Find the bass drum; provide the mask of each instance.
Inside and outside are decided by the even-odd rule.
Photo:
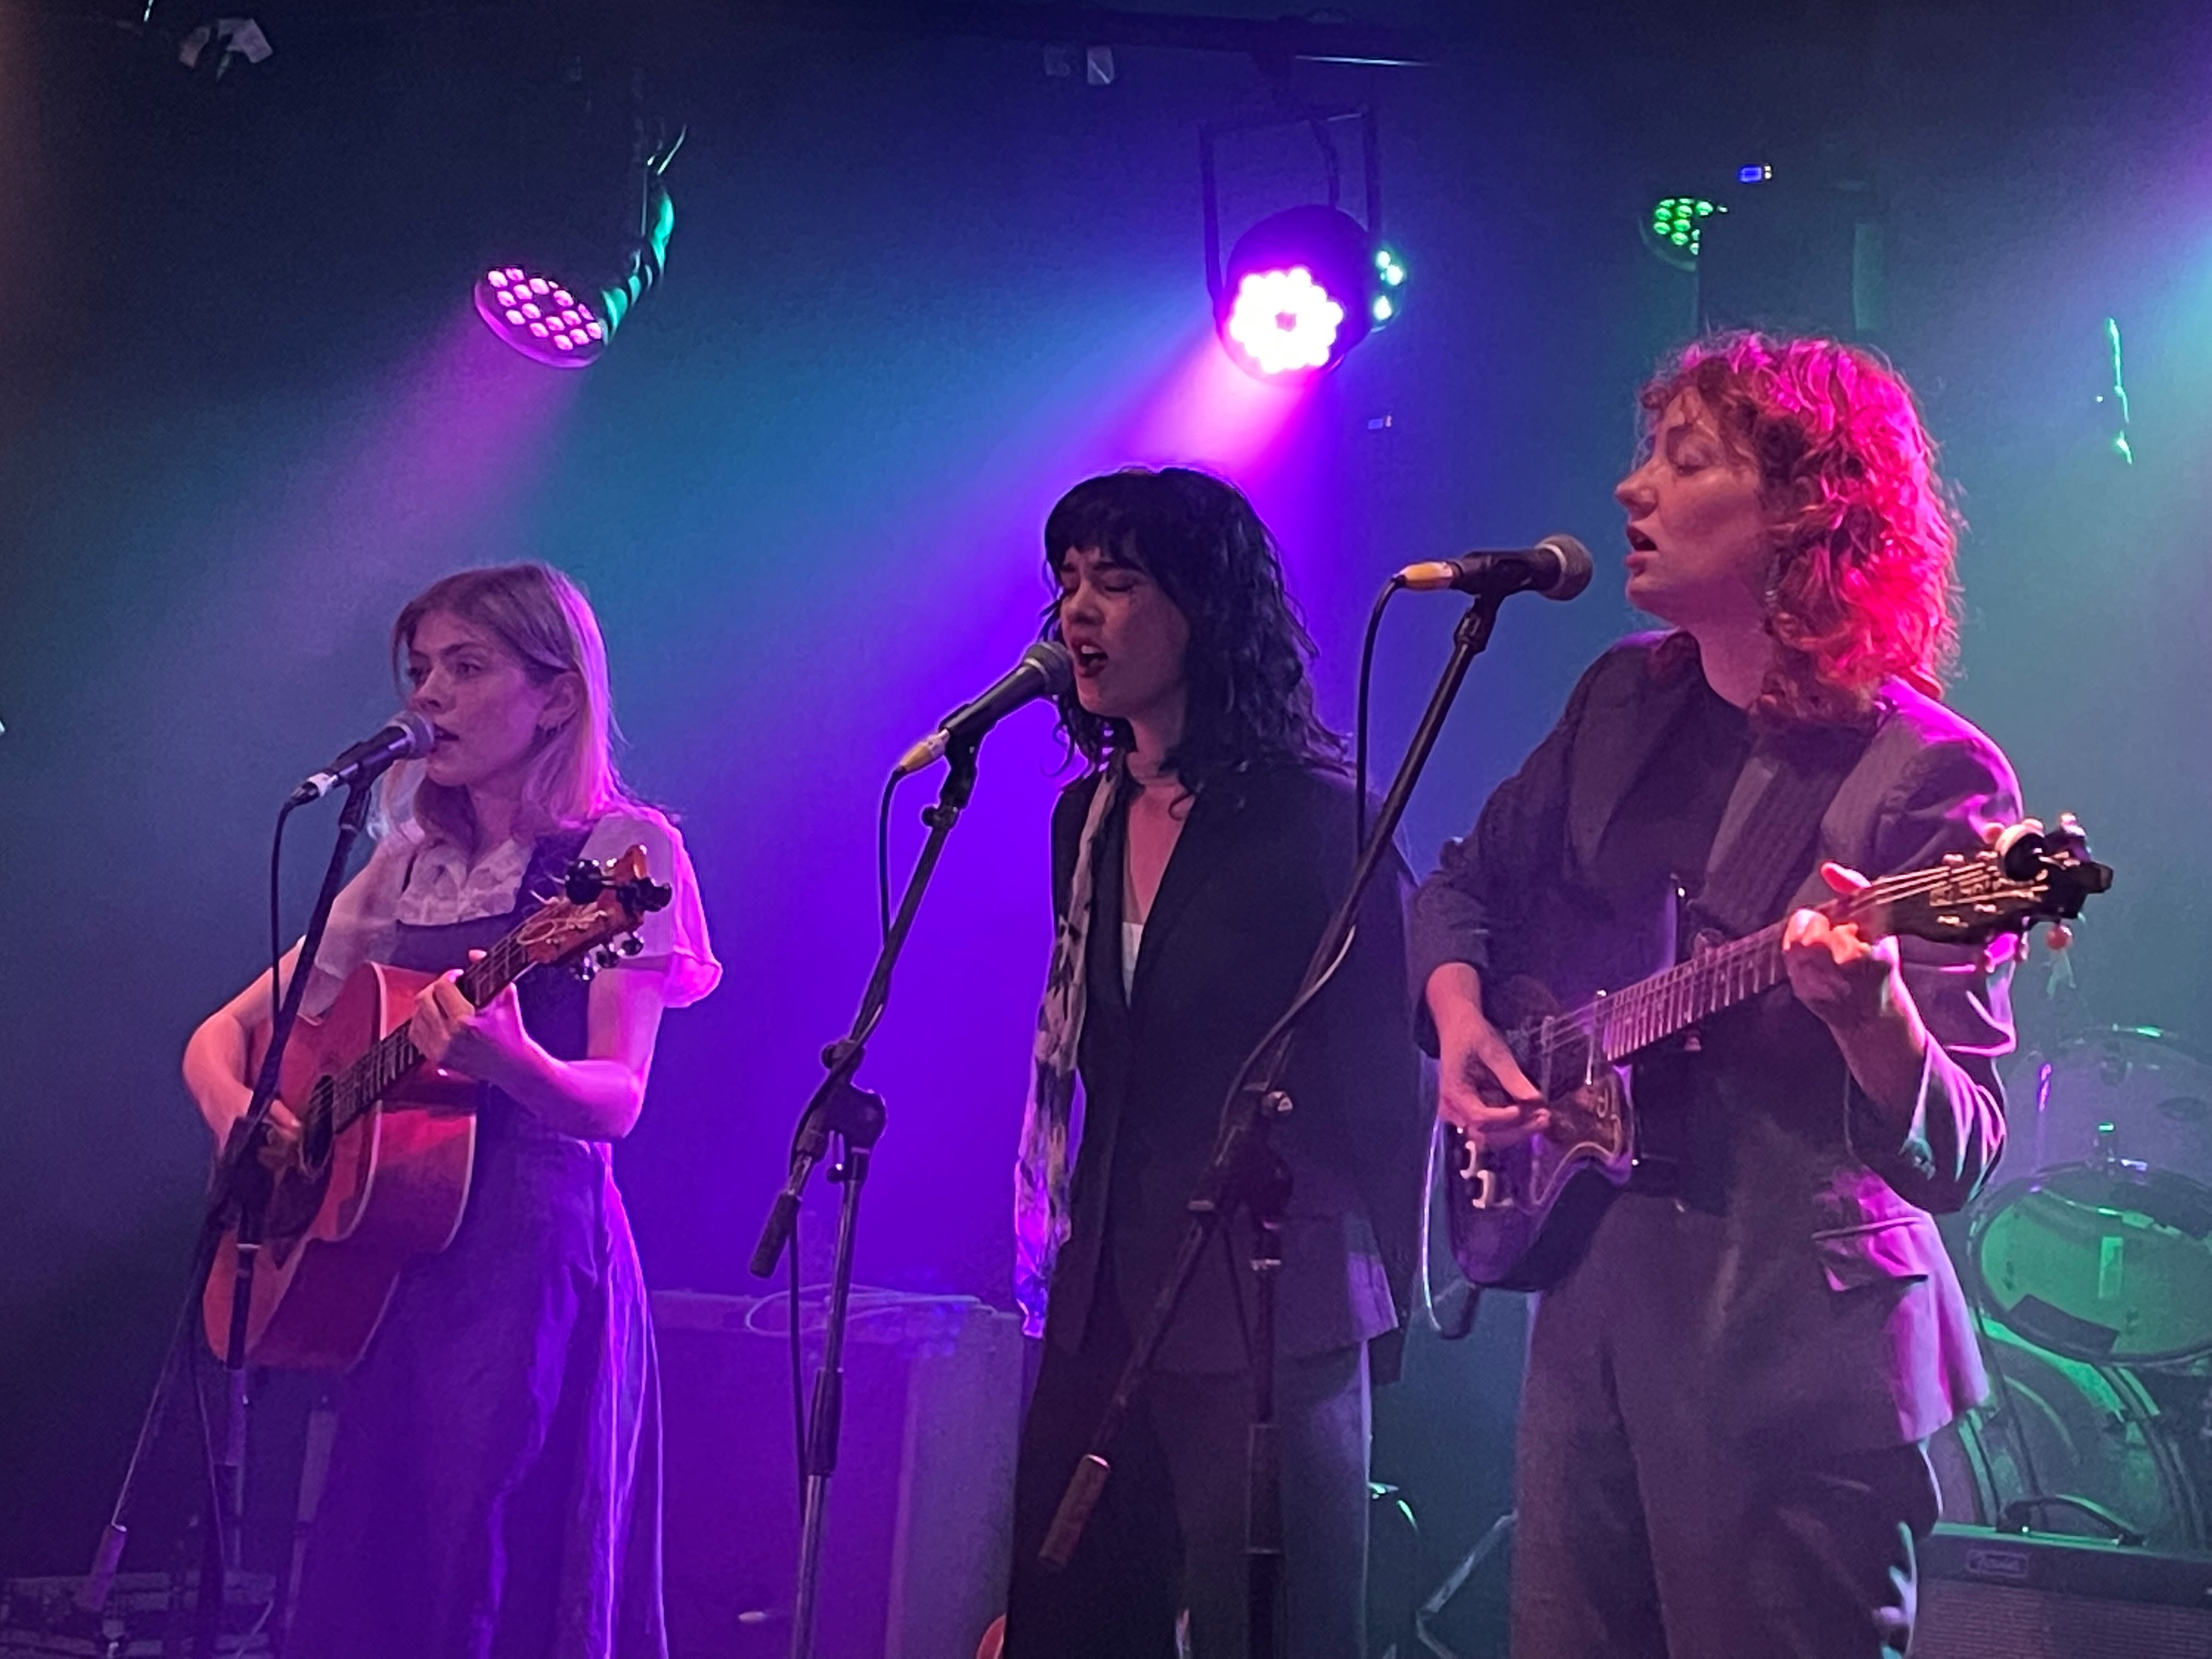
[[[2147,1028],[2119,1028],[2027,1056],[2008,1078],[2006,1167],[2026,1169],[1973,1206],[1963,1266],[1977,1302],[2016,1333],[2075,1360],[2156,1365],[2212,1352],[2212,1068],[2166,1034]]]
[[[2004,1331],[1990,1329],[1982,1346],[1992,1382],[1990,1401],[1938,1433],[1928,1446],[1941,1494],[1941,1518],[1960,1523],[2112,1540],[2115,1529],[2094,1517],[2106,1515],[2152,1550],[2189,1552],[2205,1547],[2204,1516],[2176,1438],[2138,1380],[2123,1369],[2085,1364],[2044,1351]]]

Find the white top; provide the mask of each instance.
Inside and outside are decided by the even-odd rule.
[[[1121,974],[1125,1000],[1133,994],[1133,978],[1142,943],[1145,925],[1142,921],[1121,921]]]
[[[335,903],[304,1006],[311,1014],[327,1007],[348,974],[362,963],[387,958],[396,925],[440,926],[512,911],[533,847],[530,842],[513,838],[470,866],[465,853],[447,841],[426,841],[421,828],[410,823],[380,841],[366,866],[349,882]],[[587,836],[580,856],[599,860],[611,858],[635,844],[645,847],[649,874],[673,889],[670,904],[646,916],[637,932],[643,949],[638,956],[617,959],[622,971],[660,973],[665,1006],[681,1008],[707,995],[718,983],[722,969],[712,949],[693,866],[676,825],[654,809],[644,806],[608,813]]]

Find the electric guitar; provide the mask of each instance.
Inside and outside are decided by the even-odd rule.
[[[480,1085],[428,1066],[407,1031],[416,994],[438,976],[368,963],[354,970],[322,1016],[298,1019],[283,1059],[277,1097],[300,1119],[301,1133],[289,1156],[269,1174],[247,1315],[246,1358],[256,1366],[344,1370],[359,1360],[383,1315],[400,1272],[412,1258],[444,1249],[459,1227],[473,1167]],[[640,948],[635,932],[646,914],[667,905],[672,890],[648,878],[644,848],[636,846],[603,864],[580,859],[569,867],[562,889],[460,974],[458,988],[478,1008],[534,968],[566,965],[584,977]],[[202,1297],[204,1333],[217,1354],[227,1349],[236,1277],[238,1230],[234,1218],[222,1237]],[[265,1051],[265,1033],[251,1060],[257,1071]]]
[[[1544,1097],[1550,1127],[1508,1149],[1483,1148],[1448,1126],[1448,1218],[1453,1255],[1471,1283],[1487,1287],[1537,1291],[1556,1281],[1572,1263],[1613,1193],[1631,1178],[1639,1151],[1627,1068],[1635,1056],[1784,981],[1781,921],[1740,939],[1698,945],[1686,962],[1564,1012],[1540,983],[1509,979],[1484,1002],[1524,1073]],[[1818,908],[1836,923],[1876,917],[1886,932],[1946,943],[1974,944],[2078,915],[2085,899],[2110,887],[2112,869],[2090,859],[2080,825],[2069,815],[2049,831],[2033,819],[2009,827],[1984,851],[1948,855],[1932,868],[1884,878]]]

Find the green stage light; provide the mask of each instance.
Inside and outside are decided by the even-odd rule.
[[[1668,196],[1656,201],[1641,228],[1647,245],[1661,259],[1682,270],[1694,270],[1700,246],[1702,222],[1710,216],[1728,212],[1726,206],[1703,197]]]

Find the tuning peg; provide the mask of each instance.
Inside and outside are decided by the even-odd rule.
[[[615,951],[602,945],[591,953],[596,966],[600,969],[607,969],[616,966],[619,959]]]
[[[589,953],[576,958],[570,965],[570,971],[579,981],[587,984],[595,977],[599,969],[599,965]]]
[[[632,934],[621,940],[618,948],[622,956],[625,957],[635,957],[642,952],[643,948],[641,938]]]
[[[606,884],[605,875],[600,866],[592,860],[580,858],[570,864],[564,877],[564,890],[570,902],[578,904],[587,904],[600,895]]]

